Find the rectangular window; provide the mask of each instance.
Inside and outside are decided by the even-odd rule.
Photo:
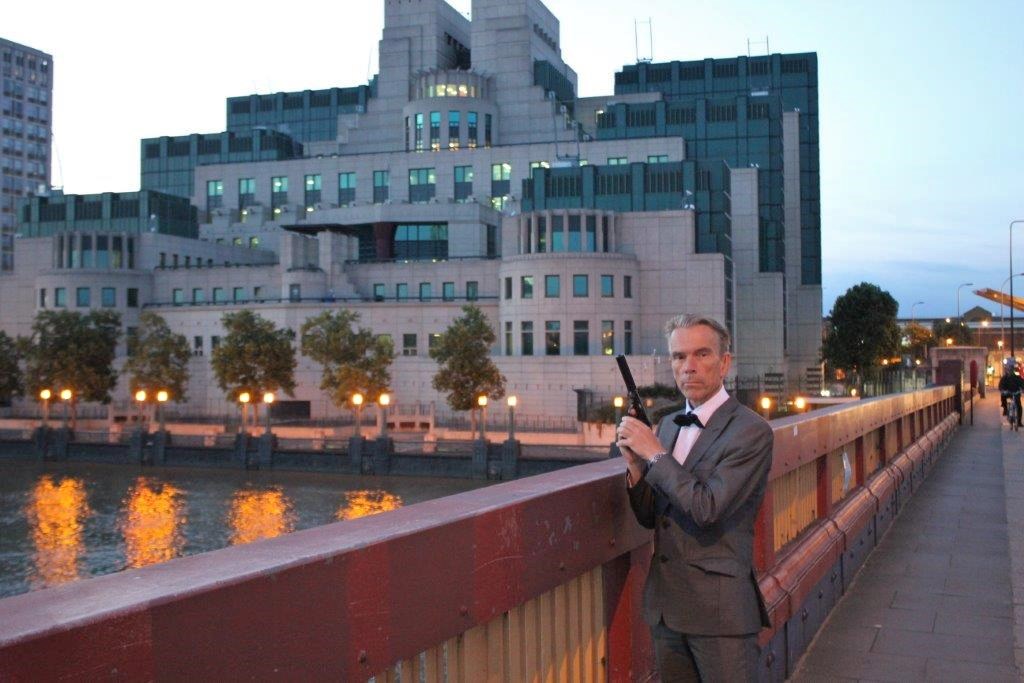
[[[505,355],[510,357],[513,353],[513,323],[510,321],[505,321]]]
[[[574,355],[588,355],[589,351],[589,321],[580,321],[574,321]]]
[[[624,276],[623,281],[623,294],[624,298],[632,298],[632,276]]]
[[[307,212],[315,210],[317,204],[321,203],[322,187],[322,178],[321,174],[304,175],[304,205]]]
[[[47,289],[43,288],[39,290],[39,308],[46,308],[47,304]]]
[[[414,333],[406,333],[402,335],[403,337],[403,341],[402,356],[417,356],[417,335]]]
[[[214,335],[210,337],[210,347],[212,351],[218,348],[220,344],[220,336]]]
[[[432,151],[438,151],[440,148],[440,138],[441,116],[440,112],[430,112],[430,147]]]
[[[116,289],[113,287],[103,287],[101,290],[101,307],[111,308],[116,306]]]
[[[255,201],[255,178],[240,178],[238,182],[239,204],[239,210],[244,209],[248,206],[252,205]]]
[[[139,303],[138,298],[138,288],[127,288],[126,293],[126,306],[134,308],[138,307]]]
[[[456,166],[454,169],[454,200],[460,203],[464,202],[473,194],[473,182],[474,174],[472,166]]]
[[[545,275],[545,296],[548,298],[556,298],[560,296],[560,275]]]
[[[356,181],[356,174],[353,172],[343,172],[338,174],[338,204],[343,207],[352,205],[355,201]]]
[[[373,286],[373,297],[374,301],[383,301],[385,298],[385,283],[375,283]]]
[[[263,302],[263,286],[253,286],[253,299],[258,302]]]
[[[301,284],[297,283],[293,283],[289,285],[289,300],[292,302],[300,302],[302,297],[301,292]]]
[[[509,181],[511,174],[511,163],[499,163],[497,164],[492,164],[492,181]]]
[[[455,297],[455,282],[443,282],[442,287],[442,299],[445,301],[453,301]]]
[[[668,155],[661,154],[663,155],[647,155],[647,163],[651,164],[656,163],[668,163],[669,160]]]
[[[432,333],[428,335],[428,351],[435,349],[440,340],[442,334],[438,333]]]
[[[373,172],[373,203],[383,203],[389,199],[389,192],[390,178],[389,171],[385,170],[378,170]]]
[[[471,111],[467,113],[467,146],[470,148],[476,148],[478,144],[478,113]]]
[[[504,298],[507,300],[512,298],[512,277],[504,277]]]
[[[534,328],[532,321],[523,321],[521,324],[521,355],[526,356],[532,356],[534,352],[533,338]]]
[[[207,210],[211,210],[222,206],[223,198],[223,180],[209,180],[207,183]]]
[[[403,301],[408,299],[408,283],[397,283],[395,292],[396,300]]]
[[[627,320],[623,322],[624,338],[623,353],[630,356],[633,352],[633,332],[632,321]]]
[[[55,287],[54,304],[57,307],[66,307],[67,303],[66,298],[66,287]]]
[[[233,301],[237,303],[245,301],[244,287],[233,287]]]
[[[460,147],[460,111],[448,111],[448,125],[449,149],[456,150]]]
[[[560,321],[547,321],[545,325],[545,353],[549,356],[555,356],[560,355]]]
[[[204,303],[205,299],[205,290],[202,288],[192,288],[192,303],[197,304]]]
[[[429,201],[435,197],[436,191],[436,174],[434,168],[409,169],[409,201],[412,203],[424,203]]]
[[[551,252],[564,252],[566,249],[566,242],[564,232],[564,223],[563,216],[559,215],[553,215],[551,222]]]
[[[586,229],[584,250],[591,253],[596,252],[596,216],[590,215],[586,217]]]
[[[419,299],[422,301],[429,301],[432,297],[432,284],[428,282],[424,282],[419,284]]]
[[[533,299],[533,287],[534,279],[532,275],[521,276],[521,299]]]
[[[288,176],[277,176],[271,178],[271,186],[272,190],[271,199],[271,205],[274,214],[280,214],[284,206],[288,203]]]
[[[485,114],[484,147],[490,147],[492,143],[492,114]]]
[[[213,303],[226,303],[227,299],[225,293],[225,289],[222,287],[214,287],[212,291],[213,295]]]
[[[614,297],[614,275],[601,275],[601,297],[605,298]]]
[[[605,355],[614,355],[614,321],[604,320],[602,323],[601,335],[602,353]]]
[[[424,147],[423,144],[424,114],[419,113],[414,115],[414,145],[416,151],[422,151]]]
[[[607,160],[607,165],[626,165],[628,162],[626,157],[609,157]]]
[[[172,291],[172,302],[176,305],[181,305],[185,302],[184,299],[184,290],[181,288],[174,288]]]
[[[260,240],[258,236],[250,236],[248,240],[248,248],[259,248]]]
[[[203,356],[203,336],[194,336],[193,345],[193,355],[198,356]]]
[[[578,298],[581,297],[589,297],[589,277],[585,274],[575,274],[573,277],[573,296]]]
[[[537,253],[545,253],[547,249],[547,237],[546,218],[542,216],[537,217],[538,222],[537,237]]]
[[[76,290],[76,307],[90,307],[90,288],[86,287],[78,287]]]

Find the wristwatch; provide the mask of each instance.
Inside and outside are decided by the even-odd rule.
[[[651,467],[655,465],[661,458],[667,454],[666,450],[661,452],[657,453],[648,460],[648,466]]]

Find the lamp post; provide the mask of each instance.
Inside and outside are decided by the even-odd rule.
[[[1011,274],[1009,278],[1010,282],[1010,289],[1009,293],[1010,297],[1010,357],[1015,357],[1014,310],[1013,283],[1013,273],[1012,244],[1013,226],[1017,224],[1024,224],[1024,219],[1012,220],[1009,224],[1009,271]]]
[[[46,430],[49,416],[49,402],[52,396],[52,393],[50,389],[43,389],[39,392],[39,396],[43,404],[42,424],[41,427]]]
[[[354,436],[358,438],[361,434],[361,412],[364,399],[363,394],[356,392],[358,393],[353,394],[351,401],[355,408],[355,412],[356,420],[355,418]]]
[[[797,396],[794,400],[794,406],[796,410],[801,412],[805,410],[807,406],[807,400],[802,396]]]
[[[515,411],[518,401],[517,396],[513,395],[507,396],[507,404],[509,412],[509,428],[508,437],[509,441],[514,441],[515,437],[514,429]]]
[[[911,323],[915,323],[915,316],[914,309],[915,309],[917,305],[922,305],[926,302],[922,301],[916,301],[918,302],[914,302],[911,306]]]
[[[613,401],[615,426],[617,427],[621,420],[622,409],[624,406],[624,397],[620,396],[614,396]]]
[[[71,389],[63,389],[60,393],[61,400],[64,401],[63,418],[63,429],[68,430],[69,410],[69,404],[73,396],[73,393]]]
[[[486,407],[488,402],[488,397],[482,394],[477,398],[477,403],[481,410],[479,423],[480,431],[480,441],[486,441],[485,428]]]
[[[386,438],[387,436],[388,425],[387,420],[387,409],[390,403],[391,397],[387,392],[381,394],[378,401],[381,413],[381,423],[380,438]]]
[[[982,320],[978,332],[978,346],[982,346],[982,330],[988,328],[989,324],[989,320]]]
[[[239,433],[244,433],[247,429],[246,421],[248,404],[251,402],[251,395],[248,391],[244,391],[239,394],[238,399],[241,409],[241,421],[239,429]]]
[[[271,435],[271,404],[273,404],[276,398],[274,392],[265,392],[263,396],[263,402],[265,406],[265,417],[266,421],[265,426],[265,435]]]
[[[144,406],[147,399],[147,391],[140,389],[135,392],[134,397],[138,407],[137,414],[137,421],[140,428],[142,427]]]
[[[958,323],[959,321],[962,326],[962,320],[960,320],[960,290],[964,287],[969,286],[973,286],[974,282],[969,282],[958,285],[956,292],[956,307]]]
[[[764,395],[760,400],[760,406],[764,414],[764,417],[767,421],[770,417],[770,410],[772,402],[770,397]]]
[[[163,405],[169,398],[169,393],[165,390],[160,390],[156,393],[158,421],[158,431],[162,433],[164,430],[164,412]]]
[[[1011,298],[1012,296],[1012,278],[1024,275],[1024,272],[1011,275],[1005,279],[1000,287],[1000,306],[1001,328],[1001,338],[1000,349],[1002,349],[1005,344],[1005,321],[1003,303],[1003,290],[1009,282],[1011,286]],[[1011,329],[1012,331],[1013,317],[1013,310],[1011,305]]]

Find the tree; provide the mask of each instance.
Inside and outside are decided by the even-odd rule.
[[[491,359],[489,350],[495,341],[496,336],[482,311],[477,306],[467,305],[462,308],[464,315],[454,320],[438,340],[430,355],[441,366],[433,380],[433,387],[440,392],[446,392],[448,405],[455,410],[475,410],[477,406],[477,397],[482,394],[494,399],[504,396],[506,380]]]
[[[278,329],[274,323],[248,310],[223,314],[222,323],[226,333],[218,347],[212,351],[211,363],[218,385],[225,393],[228,400],[234,403],[241,392],[248,392],[254,398],[265,392],[275,392],[281,389],[291,397],[295,388],[294,373],[296,365],[295,351],[292,345],[295,335],[291,329]]]
[[[0,403],[8,403],[13,397],[23,395],[23,379],[21,369],[19,364],[21,353],[15,341],[0,329]]]
[[[25,357],[25,384],[33,395],[46,387],[57,393],[64,389],[71,389],[73,393],[71,404],[73,416],[79,401],[110,403],[111,393],[117,382],[117,374],[114,368],[116,347],[120,334],[120,315],[114,311],[95,310],[83,315],[76,312],[47,310],[39,313],[33,323],[31,337],[24,343]]]
[[[932,332],[919,323],[912,322],[904,327],[902,338],[903,347],[910,356],[914,359],[920,359],[927,355],[928,349],[936,345],[935,337]]]
[[[831,328],[826,338],[823,348],[824,359],[834,367],[856,373],[862,381],[864,372],[877,365],[881,359],[893,356],[899,347],[900,334],[896,321],[898,305],[891,295],[873,284],[863,282],[849,289],[837,299],[830,314]]]
[[[952,339],[952,345],[962,345],[967,346],[974,345],[977,340],[972,338],[972,333],[966,326],[961,319],[952,319],[948,322],[945,320],[939,320],[933,323],[933,332],[935,340],[935,344],[946,346],[948,340]]]
[[[140,316],[136,336],[123,370],[129,377],[129,385],[132,395],[139,389],[147,390],[151,395],[161,389],[167,390],[171,400],[178,402],[185,401],[189,376],[188,365],[190,350],[185,336],[173,333],[163,318],[155,313],[146,310]]]
[[[389,368],[395,357],[394,347],[390,337],[376,335],[368,328],[352,328],[359,319],[359,314],[346,310],[341,310],[335,313],[328,311],[309,319],[303,324],[300,334],[302,353],[323,366],[320,389],[326,391],[336,407],[344,407],[354,393],[361,393],[371,399],[389,390],[391,378]]]

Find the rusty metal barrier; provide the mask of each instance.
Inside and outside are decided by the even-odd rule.
[[[96,679],[289,679],[473,681],[482,680],[644,680],[653,670],[649,632],[640,615],[641,591],[650,555],[649,534],[635,523],[625,495],[621,462],[613,460],[570,468],[415,505],[382,515],[324,526],[253,544],[234,547],[0,600],[0,680]],[[789,673],[816,629],[957,424],[953,390],[938,388],[829,409],[773,422],[777,442],[769,491],[758,518],[755,550],[757,569],[774,623],[763,632],[762,678],[780,680]]]

